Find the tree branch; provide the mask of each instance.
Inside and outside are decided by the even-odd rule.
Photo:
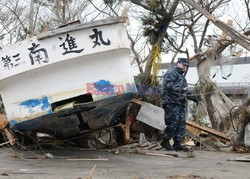
[[[229,36],[237,43],[248,50],[250,50],[250,39],[246,36],[237,31],[233,28],[229,26],[228,26],[223,22],[218,19],[214,16],[205,10],[200,6],[195,3],[191,0],[182,0],[182,1],[187,3],[193,7],[205,16],[210,20],[211,20],[213,24],[219,28]]]

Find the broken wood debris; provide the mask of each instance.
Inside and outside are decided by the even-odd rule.
[[[154,105],[140,100],[138,99],[132,99],[131,102],[137,105],[140,105],[141,107],[138,114],[136,118],[137,120],[142,122],[155,128],[156,129],[163,131],[165,129],[164,116],[164,110],[160,107]],[[201,126],[193,121],[187,120],[186,122],[186,126],[187,130],[186,134],[194,140],[200,143],[204,146],[210,151],[214,151],[215,149],[211,146],[205,142],[202,141],[200,135],[202,131],[207,133],[224,140],[226,141],[230,141],[230,138],[225,134],[209,127]]]
[[[138,100],[139,99],[132,99],[132,102],[142,106],[137,116],[137,120],[138,120],[147,124],[151,126],[160,130],[164,130],[165,126],[164,121],[164,110],[161,108],[152,104]],[[187,120],[186,123],[186,125],[200,130],[208,133],[225,140],[230,141],[230,138],[225,134],[214,129],[198,125],[198,124],[189,120]]]
[[[210,151],[215,151],[215,149],[209,145],[207,144],[205,143],[207,142],[203,142],[200,137],[194,134],[190,131],[187,129],[186,130],[186,134],[192,138],[194,140],[198,142],[204,146]]]
[[[98,165],[94,165],[88,176],[87,175],[86,179],[92,179],[94,177],[92,177],[94,170],[97,166]]]
[[[66,160],[73,161],[108,161],[109,159],[101,157],[100,155],[99,158],[92,158],[94,159],[88,158],[74,158],[68,159]]]
[[[190,126],[201,130],[202,131],[209,133],[215,136],[225,140],[230,141],[230,138],[225,134],[214,129],[202,126],[199,125],[194,122],[188,120],[187,122],[186,120],[186,124]]]

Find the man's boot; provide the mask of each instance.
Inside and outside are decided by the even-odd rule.
[[[174,148],[170,145],[169,140],[164,140],[164,138],[160,144],[162,147],[168,150],[174,150]]]
[[[174,143],[173,147],[175,151],[177,151],[181,150],[185,152],[188,152],[189,150],[190,149],[186,147],[181,145],[180,141],[174,141]]]

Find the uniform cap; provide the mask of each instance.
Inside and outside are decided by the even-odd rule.
[[[184,65],[189,66],[189,62],[187,58],[178,58],[177,64],[178,63],[182,63]]]

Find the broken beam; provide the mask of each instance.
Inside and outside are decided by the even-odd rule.
[[[190,121],[186,121],[186,124],[192,127],[199,129],[203,131],[211,134],[217,137],[221,138],[225,140],[230,141],[230,139],[227,135],[223,133],[218,131],[211,128],[206,127],[202,126],[200,126],[194,122]]]
[[[140,100],[133,98],[131,101],[136,104],[141,105],[143,105],[144,102]]]

